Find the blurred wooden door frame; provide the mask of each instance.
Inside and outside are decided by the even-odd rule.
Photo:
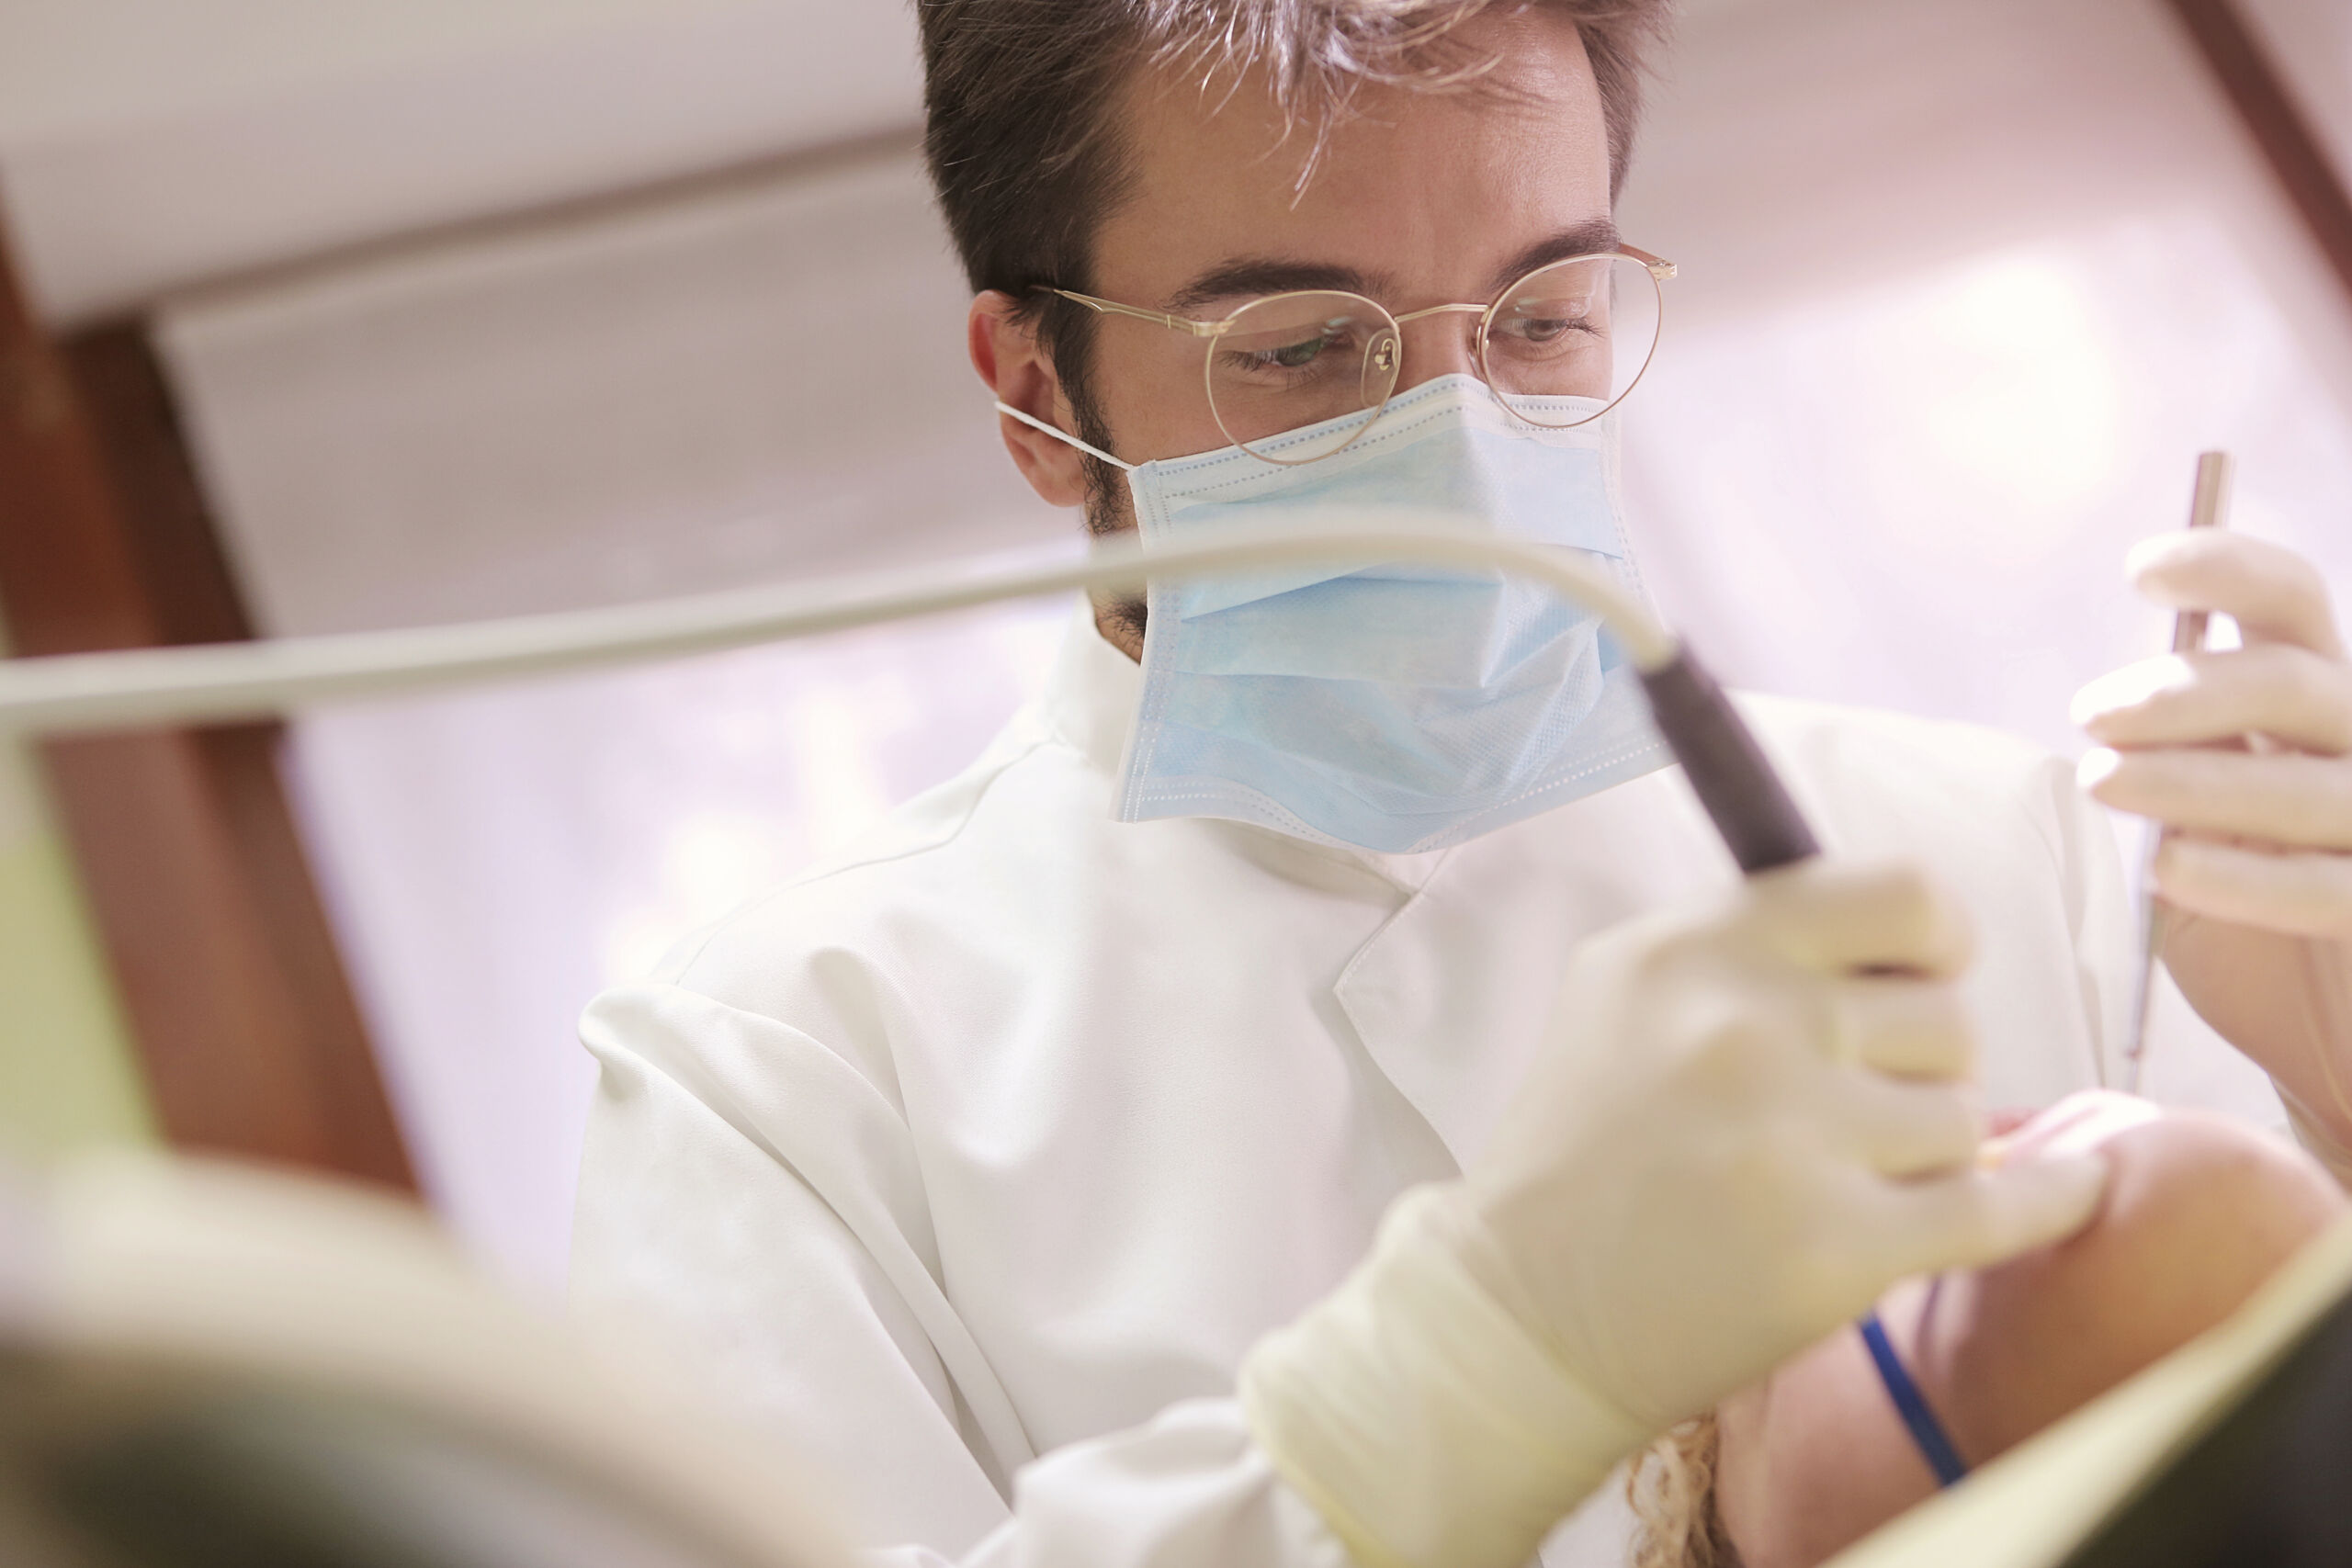
[[[276,768],[282,730],[273,724],[113,735],[43,742],[41,761],[134,1035],[159,1122],[174,1145],[320,1168],[413,1190],[414,1178]],[[142,321],[83,331],[55,344],[34,320],[0,231],[0,604],[14,652],[23,655],[239,639],[252,635]]]
[[[2238,0],[2164,0],[2187,31],[2202,61],[2222,90],[2305,228],[2343,286],[2348,308],[2352,302],[2352,171],[2337,165]]]

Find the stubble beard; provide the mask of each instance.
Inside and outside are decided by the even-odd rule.
[[[1081,457],[1087,492],[1083,509],[1089,535],[1098,538],[1136,532],[1137,525],[1124,474],[1108,463],[1089,456]],[[1090,593],[1098,632],[1107,642],[1140,664],[1148,616],[1144,598],[1130,591],[1095,590]],[[1082,438],[1104,450],[1114,450],[1108,431],[1096,411],[1081,402],[1074,409]]]

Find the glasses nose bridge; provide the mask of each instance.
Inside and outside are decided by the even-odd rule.
[[[1487,305],[1454,301],[1390,316],[1399,330],[1400,366],[1395,390],[1401,391],[1444,375],[1460,373],[1481,374],[1477,361],[1477,327],[1490,308]],[[1403,329],[1422,322],[1444,324],[1449,317],[1468,317],[1457,332],[1439,333],[1437,339],[1438,351],[1432,363],[1430,332],[1421,333],[1422,344],[1410,357],[1411,365],[1403,364]]]

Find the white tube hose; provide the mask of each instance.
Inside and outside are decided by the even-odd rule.
[[[1600,615],[1640,670],[1653,672],[1677,657],[1677,641],[1608,568],[1566,548],[1461,531],[1459,520],[1423,519],[1398,513],[1379,525],[1201,533],[1195,539],[1146,546],[1129,537],[1100,542],[1082,561],[975,570],[972,563],[747,588],[639,604],[444,626],[167,649],[148,649],[0,660],[0,733],[49,734],[233,722],[288,714],[316,705],[650,661],[800,637],[1012,599],[1075,590],[1134,590],[1150,577],[1202,577],[1236,570],[1404,562],[1473,571],[1505,570],[1543,585]]]

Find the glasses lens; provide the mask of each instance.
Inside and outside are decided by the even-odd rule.
[[[1657,339],[1660,315],[1658,285],[1645,265],[1623,256],[1588,256],[1557,263],[1527,276],[1505,293],[1489,317],[1483,351],[1487,379],[1507,406],[1528,423],[1555,427],[1573,426],[1596,417],[1625,396],[1645,369]]]
[[[1396,327],[1387,313],[1370,301],[1351,294],[1311,292],[1275,296],[1250,303],[1209,346],[1207,380],[1213,412],[1227,437],[1269,461],[1299,464],[1329,454],[1353,438],[1385,401],[1396,382],[1400,355]]]

